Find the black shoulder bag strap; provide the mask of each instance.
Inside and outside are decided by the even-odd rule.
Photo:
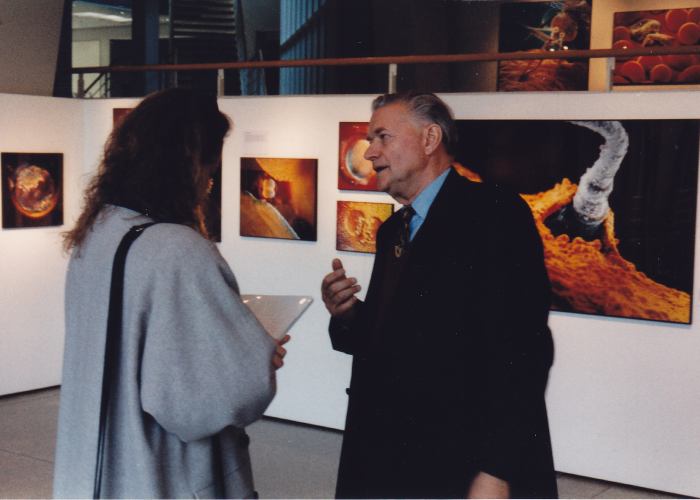
[[[124,274],[126,258],[130,246],[142,233],[146,229],[157,222],[151,222],[131,227],[121,241],[115,254],[112,271],[108,315],[103,368],[103,374],[96,464],[94,482],[93,498],[100,498],[105,438],[105,431],[109,402],[109,397],[112,381],[115,375],[115,369],[119,366],[120,344],[122,325]]]

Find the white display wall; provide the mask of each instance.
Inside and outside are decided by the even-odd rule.
[[[59,384],[64,331],[63,320],[64,277],[67,260],[61,249],[61,235],[63,227],[54,227],[0,230],[0,395]],[[70,221],[77,212],[79,189],[75,182],[83,165],[83,104],[77,100],[0,94],[0,152],[63,153],[64,172],[64,221]]]
[[[243,293],[308,294],[317,300],[294,327],[285,366],[279,373],[278,395],[266,414],[271,416],[342,429],[347,399],[344,391],[350,376],[350,357],[332,351],[326,332],[328,317],[320,299],[320,280],[329,269],[332,258],[341,257],[348,271],[367,287],[373,256],[335,251],[335,200],[391,201],[385,194],[337,190],[338,121],[368,121],[371,96],[317,96],[309,97],[223,98],[219,107],[234,119],[234,131],[225,144],[223,168],[222,241],[219,247],[237,275]],[[693,309],[695,325],[680,325],[552,312],[550,323],[555,337],[556,357],[547,394],[556,468],[560,471],[700,497],[700,362],[700,331],[697,300]],[[65,259],[59,247],[58,228],[0,231],[1,314],[0,395],[58,384],[63,328],[62,306]],[[133,106],[134,100],[94,101],[68,101],[0,95],[0,151],[64,152],[65,220],[68,225],[78,215],[78,191],[98,163],[101,147],[112,126],[112,108]],[[306,242],[242,237],[238,236],[239,168],[241,156],[318,158],[318,242]],[[700,118],[697,91],[607,94],[583,93],[517,94],[453,94],[444,96],[459,119],[611,119]],[[695,294],[700,281],[695,271]]]

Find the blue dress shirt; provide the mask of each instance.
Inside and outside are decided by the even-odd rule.
[[[411,205],[415,212],[409,224],[410,234],[410,240],[412,241],[415,235],[425,220],[429,210],[434,200],[441,188],[451,168],[449,168],[430,183],[415,199]]]

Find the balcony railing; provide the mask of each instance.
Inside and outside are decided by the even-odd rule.
[[[672,47],[655,46],[638,48],[618,49],[564,50],[538,52],[530,51],[522,51],[502,53],[480,53],[421,55],[310,59],[209,63],[105,66],[72,68],[72,73],[78,74],[78,97],[87,97],[84,82],[84,74],[104,75],[119,72],[132,72],[136,73],[153,72],[218,70],[219,74],[219,95],[223,93],[223,70],[257,69],[303,67],[327,67],[350,66],[383,65],[388,67],[387,91],[391,92],[396,90],[396,78],[399,65],[414,64],[493,62],[512,60],[579,59],[610,58],[627,58],[640,56],[687,55],[700,54],[700,46],[676,46]]]

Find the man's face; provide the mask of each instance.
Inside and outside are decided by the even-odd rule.
[[[427,168],[427,157],[423,148],[425,126],[420,123],[403,103],[395,103],[378,108],[372,115],[368,129],[368,140],[370,144],[364,155],[366,159],[371,161],[377,174],[377,188],[386,192],[398,201],[405,204],[411,202],[424,186],[424,178]]]

